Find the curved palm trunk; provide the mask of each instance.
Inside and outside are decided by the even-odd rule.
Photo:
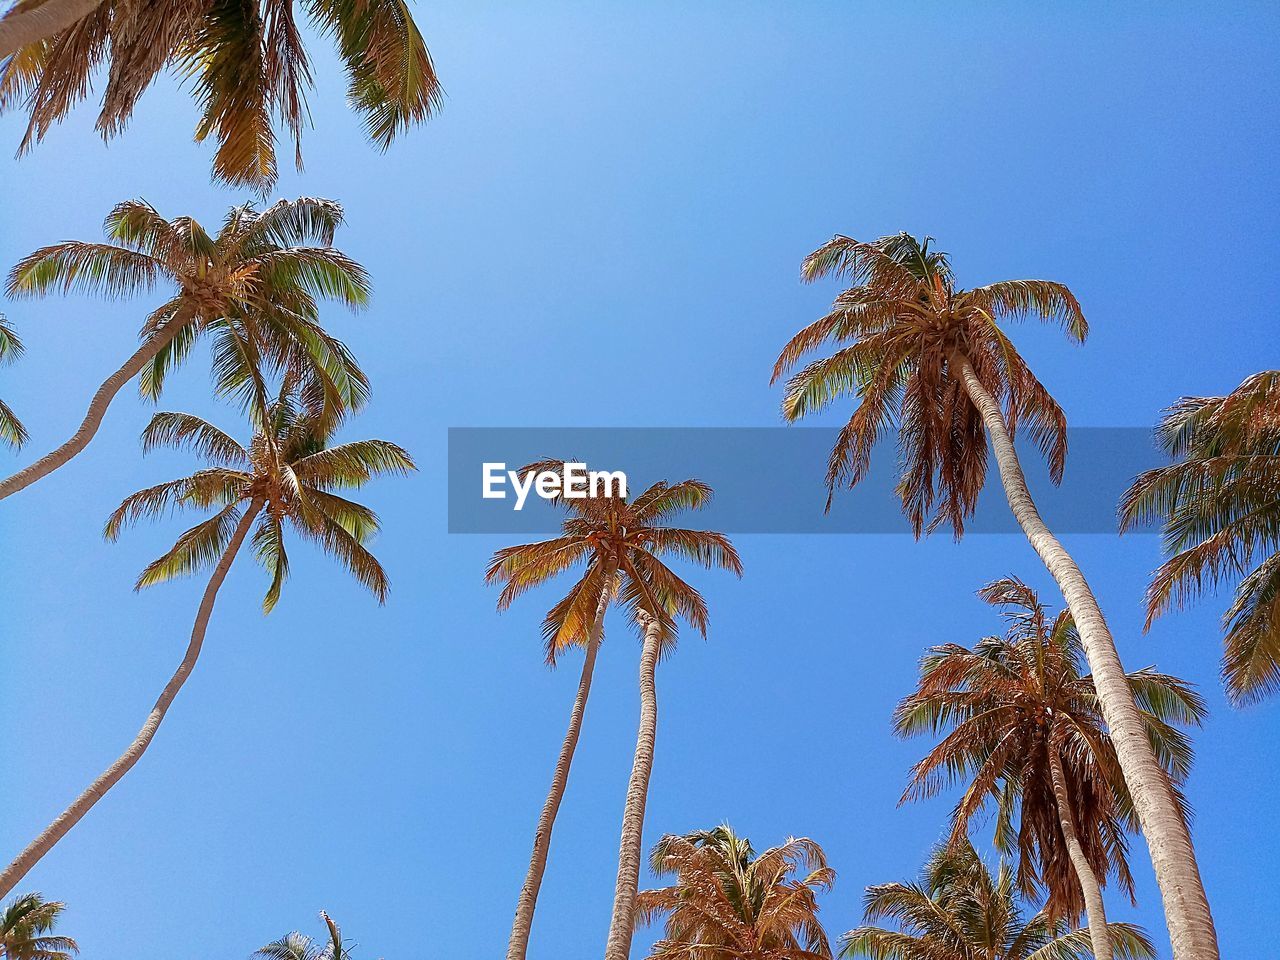
[[[47,0],[38,7],[19,13],[14,13],[0,20],[0,60],[29,45],[53,36],[91,13],[101,4],[102,0]]]
[[[202,598],[183,660],[164,688],[139,732],[126,751],[113,763],[0,874],[0,898],[4,897],[81,819],[134,765],[147,749],[174,699],[190,675],[199,656],[216,597],[236,554],[242,545],[261,504],[254,502],[240,520],[227,546],[212,573]]]
[[[644,817],[656,737],[657,709],[655,675],[659,652],[659,622],[644,611],[638,611],[646,621],[639,675],[641,706],[639,730],[624,812],[613,912],[605,952],[605,960],[628,960],[634,931],[634,910],[638,887]]]
[[[528,871],[520,893],[507,952],[507,960],[525,960],[536,903],[546,866],[552,831],[567,784],[567,780],[579,737],[602,633],[603,622],[610,595],[607,589],[601,595],[587,644],[580,679],[567,730],[556,765],[551,786],[539,819]],[[611,579],[612,573],[606,574],[605,584]]]
[[[111,402],[122,387],[135,376],[171,341],[190,318],[191,314],[184,312],[179,314],[158,333],[147,339],[127,361],[101,385],[91,400],[85,417],[73,436],[54,450],[29,466],[0,482],[0,499],[4,499],[46,476],[66,463],[84,449],[96,433]]]
[[[966,358],[956,357],[956,366],[966,392],[981,414],[989,435],[1009,505],[1031,544],[1059,586],[1081,636],[1105,720],[1146,839],[1162,897],[1175,960],[1219,960],[1217,938],[1187,825],[1180,813],[1169,780],[1151,748],[1112,637],[1099,606],[1078,565],[1044,523],[1031,496],[999,404],[981,383]]]
[[[1056,748],[1050,748],[1049,755],[1052,785],[1064,837],[1070,859],[1082,889],[1094,960],[1113,960],[1113,951],[1106,917],[1105,906],[1099,881],[1090,864],[1077,834],[1061,758]]]

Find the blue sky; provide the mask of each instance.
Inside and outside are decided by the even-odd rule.
[[[445,457],[448,426],[765,426],[779,423],[767,372],[782,341],[837,291],[799,285],[799,259],[836,231],[867,237],[904,229],[937,237],[966,284],[1035,275],[1070,283],[1095,329],[1087,347],[1069,347],[1053,330],[1017,329],[1016,341],[1077,426],[1147,426],[1176,395],[1225,391],[1255,370],[1278,366],[1272,287],[1277,256],[1277,14],[1263,6],[1074,4],[1037,12],[1020,5],[679,3],[507,4],[420,3],[419,18],[449,95],[442,115],[380,157],[362,141],[329,51],[319,43],[305,175],[285,174],[276,193],[340,198],[349,213],[339,244],[373,271],[376,301],[363,316],[327,315],[374,376],[375,400],[348,433],[399,440],[419,458],[421,474],[368,489],[387,526],[376,547],[395,584],[382,610],[330,564],[299,546],[285,599],[268,619],[258,609],[266,578],[244,556],[224,586],[202,661],[146,757],[25,882],[70,904],[64,926],[96,960],[168,955],[235,958],[329,910],[370,957],[489,957],[500,954],[577,675],[577,660],[552,673],[542,666],[537,622],[558,593],[538,592],[499,617],[481,572],[502,537],[446,534]],[[1031,550],[1014,535],[916,542],[903,535],[739,537],[747,576],[697,575],[713,611],[711,639],[687,638],[658,676],[661,720],[645,840],[727,820],[762,846],[802,833],[821,841],[840,877],[822,912],[833,935],[858,924],[863,886],[912,876],[943,827],[950,800],[896,808],[906,769],[924,746],[892,740],[888,718],[927,644],[975,639],[997,625],[973,591],[1012,572],[1053,593]],[[19,848],[128,742],[182,651],[202,580],[130,593],[136,572],[181,530],[175,521],[103,544],[100,523],[124,494],[185,468],[181,455],[141,457],[136,438],[149,413],[127,390],[87,454],[0,510],[0,532],[8,560],[0,662],[7,772],[0,841],[6,856]],[[1127,665],[1153,664],[1200,683],[1212,707],[1189,792],[1197,813],[1195,835],[1226,957],[1256,952],[1280,840],[1265,824],[1280,800],[1280,704],[1231,711],[1216,685],[1219,604],[1208,602],[1141,635],[1140,596],[1159,552],[1155,537],[1069,537],[1101,597]],[[1,158],[0,265],[59,238],[93,238],[112,203],[133,196],[214,222],[242,195],[208,184],[209,150],[188,143],[195,113],[169,80],[149,93],[127,135],[104,148],[82,111],[21,162]],[[537,915],[531,958],[585,957],[603,949],[637,709],[635,640],[612,621]],[[56,298],[2,305],[30,352],[0,383],[36,439],[14,466],[71,432],[93,387],[126,356],[149,303]],[[197,355],[162,402],[237,426],[237,412],[208,398],[207,363]],[[1112,913],[1163,935],[1158,897],[1137,840],[1138,909],[1111,897]],[[19,118],[5,117],[0,140],[17,143]]]

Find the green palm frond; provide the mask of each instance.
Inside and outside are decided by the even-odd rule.
[[[74,939],[52,933],[66,905],[62,902],[45,900],[39,893],[29,893],[14,898],[0,910],[0,956],[9,960],[71,960],[80,951]]]
[[[147,566],[140,575],[135,585],[138,590],[176,578],[189,575],[215,563],[224,551],[241,516],[241,508],[234,503],[227,506],[210,518],[184,532],[168,552]]]
[[[107,244],[76,241],[68,241],[41,248],[19,261],[9,274],[6,289],[8,295],[15,298],[41,296],[55,290],[65,293],[78,292],[96,294],[109,298],[121,298],[148,291],[153,288],[163,271],[162,265],[152,257],[136,251]]]
[[[14,412],[4,401],[0,399],[0,442],[15,448],[21,447],[29,438],[26,429]],[[0,313],[0,365],[12,363],[22,355],[24,348],[20,338],[5,317]]]
[[[267,613],[277,604],[290,567],[284,543],[284,529],[287,525],[337,559],[384,603],[389,586],[385,571],[364,545],[379,531],[378,517],[370,508],[327,491],[315,476],[345,468],[343,486],[355,488],[381,473],[405,474],[414,469],[412,459],[401,447],[380,440],[358,441],[333,448],[339,456],[325,460],[326,444],[337,426],[299,405],[287,382],[278,397],[253,415],[258,430],[247,449],[210,423],[186,413],[158,413],[142,435],[145,449],[163,445],[188,448],[208,460],[245,467],[241,471],[220,465],[138,492],[125,499],[107,521],[105,536],[114,540],[125,525],[145,516],[158,516],[178,507],[216,508],[216,514],[184,533],[169,552],[146,568],[139,580],[140,587],[192,572],[220,556],[245,509],[260,514],[252,540],[257,557],[271,577],[263,608]]]
[[[271,576],[270,584],[263,601],[263,613],[270,613],[280,598],[283,585],[288,576],[289,564],[284,542],[282,525],[279,520],[268,515],[261,519],[253,537],[253,544],[259,561]]]
[[[208,462],[223,466],[236,466],[248,463],[248,454],[241,445],[221,430],[201,418],[189,414],[172,412],[163,412],[155,414],[141,435],[144,454],[158,447],[186,448]]]
[[[375,144],[386,150],[399,132],[430,117],[442,107],[442,91],[427,49],[406,4],[401,0],[371,0],[361,3],[350,0],[309,0],[308,6],[313,18],[322,29],[336,40],[349,77],[348,98],[354,108],[364,116],[367,134]]]
[[[343,444],[325,449],[300,459],[292,465],[298,476],[309,484],[324,489],[342,489],[359,487],[374,477],[385,474],[404,475],[417,469],[411,457],[402,447],[383,441],[371,440]]]

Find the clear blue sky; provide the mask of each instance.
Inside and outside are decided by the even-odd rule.
[[[767,372],[781,342],[836,292],[798,284],[799,259],[836,231],[869,237],[902,229],[936,235],[967,285],[1030,274],[1068,282],[1080,295],[1095,331],[1086,348],[1070,348],[1053,332],[1018,329],[1017,341],[1077,426],[1147,426],[1177,394],[1223,392],[1257,369],[1276,366],[1278,16],[1264,6],[1071,4],[1047,13],[1016,4],[710,3],[484,4],[434,1],[417,10],[449,95],[443,115],[379,157],[340,106],[342,82],[321,43],[305,176],[285,175],[277,192],[340,198],[350,217],[339,243],[373,270],[377,299],[365,316],[328,315],[374,376],[375,400],[349,433],[399,440],[419,457],[421,474],[368,489],[387,526],[376,546],[395,583],[383,610],[331,565],[298,546],[289,590],[269,619],[258,612],[265,575],[242,557],[222,592],[202,662],[143,762],[25,882],[70,904],[64,927],[95,960],[175,956],[235,958],[329,910],[362,945],[359,957],[499,956],[578,672],[575,658],[553,673],[542,666],[537,623],[555,595],[536,593],[499,617],[481,572],[499,538],[445,533],[445,429],[461,425],[770,425],[779,422]],[[942,829],[951,799],[897,809],[906,767],[924,747],[892,740],[888,717],[928,643],[973,640],[996,625],[973,591],[1010,572],[1051,589],[1028,546],[1012,535],[917,543],[904,535],[741,537],[746,579],[698,574],[714,613],[710,641],[688,638],[660,674],[661,722],[645,839],[729,820],[763,846],[802,833],[823,842],[840,879],[822,909],[832,935],[857,924],[864,885],[912,876]],[[182,529],[167,523],[104,545],[99,525],[122,495],[186,467],[184,456],[141,457],[136,438],[149,413],[127,390],[87,454],[0,510],[7,567],[0,666],[6,765],[0,852],[14,853],[128,742],[182,651],[202,580],[130,593],[135,573]],[[1128,665],[1157,664],[1201,684],[1213,707],[1190,788],[1199,853],[1227,958],[1257,955],[1274,902],[1280,702],[1233,712],[1217,687],[1217,602],[1139,633],[1141,592],[1159,553],[1155,537],[1078,536],[1069,541],[1100,593]],[[104,148],[82,111],[21,162],[1,159],[0,264],[59,238],[93,238],[114,201],[142,195],[165,212],[215,220],[242,195],[208,185],[209,150],[189,144],[193,109],[168,80],[148,94],[127,136]],[[608,922],[623,797],[635,735],[637,643],[616,624],[605,650],[538,910],[532,958],[598,956]],[[150,300],[118,303],[59,298],[2,305],[30,346],[22,365],[0,372],[0,388],[36,438],[15,466],[70,432],[94,386],[126,356]],[[210,401],[203,353],[176,380],[163,407],[205,412],[234,428],[236,411]],[[1136,840],[1141,906],[1111,908],[1164,937],[1157,894]],[[21,124],[5,117],[0,138],[13,146]]]

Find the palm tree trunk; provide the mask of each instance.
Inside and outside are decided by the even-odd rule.
[[[191,312],[181,311],[157,333],[148,338],[126,362],[101,385],[93,397],[81,425],[70,439],[34,463],[0,482],[0,501],[46,476],[69,461],[86,447],[96,433],[109,405],[120,389],[146,366],[191,318]]]
[[[199,656],[216,597],[236,554],[242,545],[261,504],[254,500],[239,522],[212,573],[202,598],[183,660],[164,688],[139,732],[126,751],[114,762],[0,874],[0,898],[4,897],[81,819],[134,765],[147,749],[174,699],[190,675]]]
[[[639,675],[641,706],[639,730],[624,812],[613,912],[605,952],[605,960],[628,960],[634,931],[634,908],[638,890],[645,808],[655,746],[657,715],[655,676],[660,649],[660,623],[645,611],[639,609],[638,613],[645,628]]]
[[[1097,877],[1086,856],[1077,834],[1064,772],[1060,755],[1054,746],[1049,751],[1051,778],[1060,822],[1070,859],[1082,889],[1094,960],[1113,960],[1113,952],[1101,888]]]
[[[579,737],[602,633],[603,621],[610,598],[609,582],[612,578],[611,567],[604,578],[605,587],[599,600],[595,617],[588,639],[579,683],[570,718],[568,729],[559,754],[551,786],[539,819],[528,871],[520,893],[507,952],[507,960],[525,960],[534,912],[546,865],[553,827],[567,784],[567,780]]]
[[[1046,526],[1035,505],[998,403],[981,383],[967,358],[956,356],[955,363],[964,388],[982,416],[987,429],[1010,507],[1030,542],[1058,584],[1079,631],[1106,722],[1147,843],[1164,904],[1174,960],[1219,960],[1216,934],[1186,821],[1179,811],[1170,782],[1152,750],[1111,635],[1099,605],[1077,564]]]
[[[48,0],[40,5],[27,11],[12,13],[0,20],[0,60],[29,45],[50,37],[70,26],[91,13],[101,4],[102,0]]]

